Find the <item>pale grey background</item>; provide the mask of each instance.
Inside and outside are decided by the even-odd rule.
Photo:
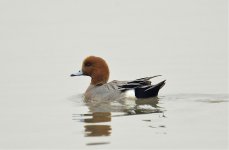
[[[83,147],[85,139],[80,136],[82,125],[77,125],[71,121],[71,114],[82,110],[67,100],[71,96],[75,94],[83,94],[89,83],[89,78],[69,78],[70,74],[80,69],[82,60],[89,55],[101,56],[107,60],[111,70],[111,80],[117,79],[122,80],[133,79],[153,75],[162,74],[167,81],[166,85],[161,91],[160,95],[187,93],[216,94],[227,93],[228,75],[227,20],[227,0],[222,0],[0,0],[0,66],[1,70],[0,87],[0,148],[68,148]],[[214,146],[214,139],[207,139],[212,135],[203,135],[208,141],[209,147],[226,147],[225,143],[227,135],[224,131],[226,119],[221,119],[223,127],[217,125],[217,129],[222,129],[224,135],[217,135],[218,143]],[[192,138],[189,139],[182,138],[183,146],[187,146]],[[123,120],[119,120],[116,124],[123,124]],[[197,140],[203,136],[194,135]],[[169,141],[176,138],[170,135]],[[222,112],[227,109],[222,106]],[[197,147],[202,145],[197,142]],[[149,132],[146,130],[143,134]]]
[[[1,53],[0,57],[1,73],[1,89],[4,89],[11,85],[17,84],[22,86],[26,83],[30,86],[43,83],[48,84],[51,80],[67,76],[73,71],[77,71],[81,65],[81,61],[88,55],[95,55],[103,57],[107,60],[111,68],[111,79],[118,79],[123,80],[158,74],[162,74],[168,81],[168,88],[163,92],[174,93],[227,93],[227,9],[226,0],[146,0],[142,1],[134,0],[114,0],[110,1],[102,0],[93,1],[87,0],[78,1],[80,0],[53,1],[47,0],[42,1],[24,0],[26,1],[0,0],[1,11],[0,16],[0,47]],[[55,82],[67,82],[65,81],[55,80]],[[35,81],[42,78],[42,81]]]

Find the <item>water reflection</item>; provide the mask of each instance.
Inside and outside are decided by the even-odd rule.
[[[144,114],[151,113],[157,113],[162,112],[164,111],[162,107],[158,106],[159,98],[157,97],[153,97],[155,98],[141,99],[122,99],[118,101],[106,102],[88,102],[84,104],[88,107],[89,111],[94,113],[96,112],[105,113],[102,115],[106,115],[106,113],[110,112],[122,112],[121,116],[126,115]]]
[[[73,116],[81,126],[80,131],[84,131],[79,135],[83,138],[85,146],[102,148],[105,145],[110,146],[120,141],[113,141],[120,132],[125,132],[126,137],[120,137],[120,139],[125,139],[129,137],[129,135],[138,135],[143,133],[147,138],[145,139],[157,139],[154,137],[159,137],[161,142],[165,139],[176,137],[177,133],[173,131],[177,130],[179,133],[186,132],[182,135],[190,134],[186,127],[190,121],[189,119],[193,119],[192,121],[200,131],[196,132],[197,136],[202,136],[201,132],[203,129],[218,135],[213,129],[213,126],[207,126],[215,120],[210,119],[205,122],[206,118],[202,118],[213,111],[215,111],[214,114],[225,112],[225,104],[221,104],[224,102],[228,102],[228,96],[216,95],[202,95],[204,94],[188,95],[184,94],[182,95],[169,95],[158,98],[148,99],[128,100],[124,101],[83,103],[83,107],[86,114],[74,114]],[[220,117],[219,127],[223,127],[225,120]],[[133,127],[140,130],[133,130],[133,128],[129,128],[129,125],[135,126]],[[117,123],[122,123],[122,126],[121,126]],[[216,109],[211,109],[216,107]],[[82,112],[81,110],[77,112]]]
[[[111,120],[111,113],[109,112],[95,112],[91,114],[90,113],[91,118],[88,118],[84,119],[84,122],[87,123],[93,123],[106,122],[110,122]]]
[[[84,129],[85,127],[85,136],[109,136],[111,134],[111,130],[112,130],[110,125],[99,125],[95,123],[107,122],[110,122],[111,120],[111,113],[107,112],[95,112],[91,114],[91,118],[88,118],[84,119],[84,122],[87,123],[93,123],[95,124],[91,124],[89,125],[85,124]]]
[[[111,113],[109,112],[92,112],[94,113],[80,114],[73,114],[72,116],[74,121],[75,120],[81,122],[83,122],[85,124],[84,127],[84,132],[86,137],[91,136],[109,136],[111,133],[111,129],[112,131],[110,124],[109,126],[109,122],[111,122]],[[102,123],[104,124],[101,124]]]
[[[86,145],[91,146],[95,145],[99,145],[110,144],[110,142],[95,142],[91,143],[87,143]]]
[[[85,136],[109,136],[111,133],[111,129],[110,125],[86,125],[84,126],[85,128]]]
[[[149,114],[154,113],[162,113],[164,117],[164,110],[162,107],[158,106],[159,98],[155,97],[156,98],[144,99],[140,99],[136,100],[130,99],[123,99],[118,101],[102,102],[84,102],[87,107],[89,111],[87,114],[80,114],[82,115],[73,114],[73,117],[79,116],[78,121],[83,122],[84,124],[84,136],[87,137],[105,137],[112,136],[112,117],[121,117],[131,115]],[[86,145],[93,145],[108,144],[111,142],[107,141],[102,141],[98,142],[86,143]]]

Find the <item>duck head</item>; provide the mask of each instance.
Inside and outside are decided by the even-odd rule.
[[[107,82],[109,78],[109,69],[107,64],[105,60],[99,57],[94,56],[90,56],[86,58],[85,59],[82,64],[82,69],[77,72],[78,73],[71,74],[72,78],[74,76],[81,76],[85,75],[86,76],[90,76],[91,78],[91,85],[101,85],[107,83]]]

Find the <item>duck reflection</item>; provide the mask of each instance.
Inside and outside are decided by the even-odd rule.
[[[113,135],[112,134],[112,124],[111,122],[113,117],[120,117],[132,115],[148,114],[155,113],[160,113],[164,114],[164,111],[162,107],[158,106],[159,98],[157,97],[153,97],[155,98],[141,99],[122,99],[118,101],[105,101],[107,102],[101,101],[94,101],[88,102],[90,101],[84,101],[84,107],[85,105],[88,109],[88,113],[84,114],[73,114],[73,120],[77,120],[80,122],[84,123],[84,132],[83,132],[85,137],[96,137],[94,141],[85,144],[88,146],[97,145],[111,144],[108,137]],[[157,128],[157,126],[151,124],[151,115],[149,115],[150,118],[146,120],[142,120],[149,122],[149,127],[153,128]],[[160,128],[164,128],[166,127],[160,126]],[[106,137],[108,138],[101,138],[99,137]]]
[[[93,118],[88,118],[84,119],[84,122],[87,123],[95,123],[106,122],[110,122],[111,120],[111,113],[109,112],[95,112],[91,114],[91,117]]]
[[[85,135],[86,137],[95,136],[110,136],[111,132],[111,128],[110,125],[86,125],[84,126],[85,128]]]
[[[85,123],[84,128],[84,134],[86,137],[105,136],[111,136],[112,132],[111,121],[112,121],[112,117],[120,117],[128,115],[148,114],[153,113],[162,113],[163,109],[157,105],[159,100],[156,96],[155,98],[145,99],[141,99],[135,100],[131,99],[127,99],[119,101],[107,102],[85,102],[85,104],[89,110],[90,113],[86,114],[80,115],[81,116],[79,120]],[[78,114],[76,114],[72,116],[76,116]]]
[[[126,99],[121,99],[117,101],[103,102],[105,101],[99,102],[89,102],[85,103],[88,108],[90,112],[107,112],[112,113],[116,112],[123,113],[123,115],[128,115],[141,114],[154,113],[161,112],[162,110],[162,108],[158,106],[159,98],[157,97],[152,97],[154,98],[138,99],[132,99],[124,98]]]
[[[110,125],[91,124],[89,125],[86,124],[84,127],[85,129],[85,135],[86,137],[91,136],[109,136],[111,134],[111,130],[112,130]],[[93,123],[110,122],[111,120],[111,113],[109,112],[95,112],[91,114],[91,118],[88,118],[84,119],[84,122],[87,123]]]

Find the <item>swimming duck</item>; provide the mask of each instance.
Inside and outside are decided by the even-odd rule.
[[[77,72],[78,73],[71,74],[71,77],[76,76],[90,76],[91,78],[91,82],[84,95],[86,100],[117,100],[125,97],[125,93],[130,90],[134,90],[135,96],[137,98],[148,98],[157,96],[159,91],[165,84],[165,80],[161,82],[154,85],[152,85],[150,79],[160,76],[162,75],[159,75],[142,78],[134,80],[126,81],[119,81],[115,80],[110,82],[108,82],[109,76],[110,73],[109,68],[105,60],[102,58],[94,56],[90,56],[86,58],[85,58],[82,64],[82,69]]]

